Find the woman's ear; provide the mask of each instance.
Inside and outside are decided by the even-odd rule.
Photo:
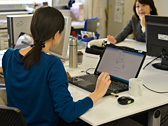
[[[59,33],[59,31],[57,31],[54,36],[54,39],[56,39]]]

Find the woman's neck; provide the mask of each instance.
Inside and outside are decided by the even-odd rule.
[[[24,56],[32,49],[32,47],[28,47],[26,48],[21,49],[20,48],[19,53]],[[46,53],[47,54],[48,53],[51,42],[47,41],[45,41],[45,46],[46,47],[42,48],[42,51]]]
[[[41,49],[47,54],[49,50],[49,48],[51,43],[47,41],[45,41],[45,47]]]

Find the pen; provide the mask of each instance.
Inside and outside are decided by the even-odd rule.
[[[118,97],[118,95],[112,92],[110,94],[115,97]]]

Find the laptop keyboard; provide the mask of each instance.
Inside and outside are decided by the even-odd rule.
[[[125,84],[120,82],[112,81],[109,87],[110,90],[115,91],[122,89],[122,90],[127,89],[128,89],[128,85]]]
[[[112,81],[109,87],[110,90],[115,91],[122,89],[123,90],[124,89],[128,89],[128,85],[125,84],[121,82]],[[93,74],[89,74],[91,75],[81,76],[80,75],[80,79],[86,80],[92,83],[95,83],[95,85],[97,81],[97,77],[99,77]]]
[[[80,76],[81,79],[86,80],[92,83],[96,83],[97,81],[98,76],[97,76],[93,74],[91,74],[84,76]]]

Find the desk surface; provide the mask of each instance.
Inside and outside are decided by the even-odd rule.
[[[164,94],[155,93],[143,87],[143,95],[141,96],[136,97],[132,96],[129,95],[128,91],[122,92],[123,93],[118,93],[119,96],[129,96],[135,99],[134,103],[127,105],[122,105],[118,104],[117,100],[118,99],[112,96],[107,96],[100,99],[94,106],[94,107],[89,110],[79,118],[94,126],[103,124],[112,121],[125,117],[138,113],[157,107],[164,105],[168,103],[168,94],[164,93]],[[168,80],[168,76],[167,71],[157,70],[150,65],[140,71],[139,78],[143,79],[145,85],[150,88],[154,90],[163,92],[164,91],[168,91],[168,83],[167,85]],[[75,101],[85,97],[89,95],[90,93],[82,89],[70,84],[69,89]],[[137,49],[145,51],[146,49],[146,44],[144,43],[127,40],[126,41],[118,44],[116,45],[121,46],[128,46]],[[70,68],[65,63],[65,67],[67,71],[71,74],[71,76],[81,75],[84,74],[79,71],[83,70],[82,65],[81,65],[76,69]],[[153,57],[151,57],[147,56],[143,65],[143,66],[153,59]],[[159,60],[155,62],[159,62],[161,60]]]
[[[83,29],[84,27],[84,21],[82,22],[76,21],[72,21],[71,26],[75,28],[73,29]]]
[[[143,87],[143,95],[141,96],[135,97],[131,96],[135,100],[134,103],[127,105],[122,105],[118,104],[117,99],[116,97],[111,96],[107,96],[100,99],[94,106],[94,107],[89,110],[79,118],[94,126],[103,124],[112,121],[125,117],[138,113],[157,107],[164,105],[168,103],[168,94],[164,93],[165,94],[161,94],[155,93]],[[145,70],[140,70],[139,78],[143,79],[145,85],[150,88],[157,91],[168,91],[168,83],[167,85],[168,80],[168,76],[167,71],[157,70],[150,65],[145,68]],[[89,95],[91,93],[75,86],[70,84],[69,86],[69,90],[71,94],[74,99],[74,101],[76,101]],[[136,41],[125,40],[127,41],[118,44],[116,45],[123,46],[127,46],[145,51],[146,47],[145,43],[135,42]],[[66,61],[65,66],[64,64],[66,71],[68,71],[69,72],[71,76],[81,75],[85,74],[80,71],[87,69],[82,66],[84,65],[79,65],[78,68],[69,68],[68,61]],[[143,66],[153,59],[152,57],[147,56],[143,65]],[[124,91],[126,92],[118,93],[119,96],[130,96],[128,91]],[[160,60],[155,61],[159,63]],[[1,83],[3,83],[3,79],[1,77],[2,81]],[[96,63],[95,66],[96,68]]]

